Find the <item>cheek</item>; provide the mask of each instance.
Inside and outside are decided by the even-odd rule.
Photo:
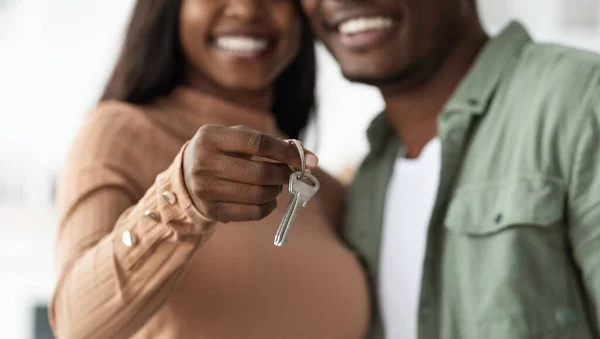
[[[281,43],[280,48],[282,49],[281,53],[290,59],[294,57],[298,52],[300,47],[302,32],[302,24],[299,17],[295,14],[291,14],[293,15],[280,16],[278,20],[278,26],[280,30],[281,34]]]
[[[318,39],[323,38],[326,33],[325,29],[322,25],[322,19],[318,13],[319,2],[324,0],[304,0],[301,2],[303,11],[307,18],[308,22],[313,30],[313,32]]]
[[[207,37],[208,26],[210,21],[210,8],[203,8],[207,6],[200,5],[198,1],[189,1],[183,0],[180,13],[179,30],[181,44],[187,58],[192,60],[196,59],[196,55],[201,55],[204,44]]]

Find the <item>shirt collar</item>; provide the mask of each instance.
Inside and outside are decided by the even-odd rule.
[[[458,111],[469,112],[477,115],[484,114],[496,90],[503,79],[507,78],[507,74],[513,70],[513,67],[518,60],[524,47],[531,41],[531,38],[523,26],[517,22],[511,22],[498,36],[488,42],[481,51],[473,66],[462,81],[445,107],[444,111]]]
[[[511,22],[499,35],[492,39],[484,46],[474,64],[460,83],[452,96],[445,106],[444,111],[453,111],[466,112],[478,115],[484,114],[499,84],[519,58],[523,49],[531,40],[530,36],[522,25],[517,22]],[[372,151],[379,151],[395,133],[386,114],[382,111],[372,122],[367,131],[367,137],[370,143]]]

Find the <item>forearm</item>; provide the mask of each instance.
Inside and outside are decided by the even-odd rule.
[[[111,185],[93,191],[78,201],[77,205],[62,224],[57,247],[57,253],[60,277],[50,307],[50,320],[55,333],[61,338],[128,338],[136,332],[160,309],[174,289],[190,258],[198,247],[212,235],[215,223],[199,214],[191,202],[183,183],[180,169],[182,157],[178,156],[172,166],[158,177],[155,183],[138,203],[124,212],[126,200],[123,192]]]
[[[104,238],[95,246],[91,248],[63,272],[51,303],[50,317],[56,334],[61,338],[129,338],[155,313],[171,294],[192,253],[201,239],[194,241],[166,241],[146,235],[149,241],[161,241],[158,245],[137,261],[127,254],[130,249],[123,244],[120,238],[121,229],[119,229]],[[157,231],[158,234],[169,234]]]

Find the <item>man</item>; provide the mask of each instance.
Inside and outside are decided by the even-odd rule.
[[[474,0],[302,0],[317,34],[339,63],[345,78],[379,87],[387,109],[374,120],[368,132],[371,149],[350,187],[344,235],[349,243],[364,257],[372,283],[375,305],[370,338],[419,339],[572,338],[583,339],[600,337],[600,150],[600,56],[563,47],[534,43],[520,24],[511,22],[497,37],[489,39],[481,26]]]

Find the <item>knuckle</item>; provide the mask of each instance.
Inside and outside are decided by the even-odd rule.
[[[230,128],[234,129],[243,130],[247,130],[250,128],[244,125],[235,125]]]
[[[277,164],[279,165],[273,165],[270,174],[270,181],[273,183],[281,184],[289,182],[290,170],[287,166],[288,165]]]
[[[226,221],[227,210],[227,206],[225,203],[221,202],[215,202],[209,205],[208,209],[209,217],[215,220],[222,221]]]
[[[197,153],[193,167],[194,167],[194,173],[199,176],[203,175],[212,163],[210,160],[210,155],[205,152],[206,151],[199,150]]]
[[[201,198],[205,198],[209,196],[212,192],[214,185],[215,187],[215,183],[213,180],[212,182],[207,180],[198,180],[195,186],[195,190],[194,192],[197,196]]]
[[[230,184],[222,180],[214,180],[207,188],[207,192],[209,192],[213,198],[218,199],[224,199],[231,195],[237,193],[234,191],[232,191]]]
[[[199,128],[197,132],[195,137],[196,141],[196,143],[201,145],[206,144],[210,144],[212,141],[217,126],[208,124],[209,125],[204,125]]]
[[[268,176],[268,167],[266,163],[257,163],[259,162],[252,164],[253,165],[249,168],[247,173],[251,173],[251,175],[257,183],[263,183],[266,179]]]
[[[257,154],[265,154],[268,149],[268,139],[266,135],[262,134],[256,134],[251,137],[252,139],[251,143],[250,143],[254,148]]]
[[[260,216],[260,206],[253,206],[249,209],[248,216],[248,220],[252,221],[256,221],[261,219]]]
[[[256,184],[265,185],[281,184],[287,182],[289,178],[289,170],[286,165],[268,163],[267,162],[263,163],[257,164],[253,170],[246,173],[251,173],[252,177]]]
[[[262,205],[253,206],[251,209],[249,215],[249,219],[255,221],[260,220],[264,218],[269,215],[272,211],[272,204],[270,203],[260,204]]]
[[[207,217],[214,220],[217,220],[216,216],[214,203],[207,203],[209,204],[204,204],[203,209],[204,209],[203,214]]]
[[[207,135],[210,135],[211,126],[209,125],[202,125],[197,131],[195,137],[197,140],[201,141],[205,139]]]
[[[253,199],[258,202],[261,203],[267,202],[273,199],[273,188],[267,187],[260,187],[256,189],[255,189],[253,193]]]
[[[219,168],[220,163],[223,159],[218,159],[218,154],[209,150],[206,144],[196,148],[193,167],[195,175],[200,176],[205,176],[213,173],[215,169]]]

